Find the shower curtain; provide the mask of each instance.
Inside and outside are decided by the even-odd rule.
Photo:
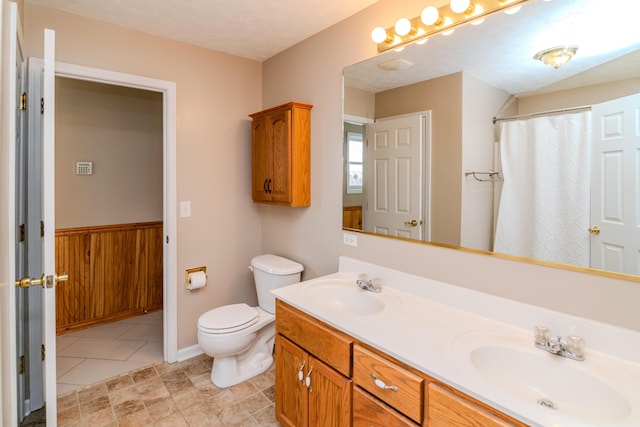
[[[494,251],[531,258],[588,267],[590,263],[590,236],[588,232],[590,218],[591,111],[568,113],[501,123],[500,145],[504,183],[499,208],[494,247]]]

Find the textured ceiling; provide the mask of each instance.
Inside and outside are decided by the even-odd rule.
[[[180,41],[246,58],[263,61],[309,37],[341,21],[372,4],[378,0],[24,0],[29,3],[41,5],[61,10]]]

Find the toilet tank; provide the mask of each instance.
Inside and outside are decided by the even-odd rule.
[[[264,310],[270,313],[275,313],[275,297],[270,291],[281,287],[300,282],[301,273],[304,269],[302,265],[296,262],[283,257],[269,254],[254,257],[251,261],[251,269],[253,272],[259,306]]]

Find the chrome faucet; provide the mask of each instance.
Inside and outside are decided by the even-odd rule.
[[[542,326],[537,326],[534,328],[535,338],[535,346],[550,353],[561,356],[580,361],[585,360],[584,351],[585,340],[581,337],[569,335],[564,342],[560,336],[554,338],[550,338],[549,328]]]
[[[368,291],[372,292],[377,293],[381,292],[380,279],[378,278],[367,279],[367,274],[359,274],[356,284],[362,289]]]

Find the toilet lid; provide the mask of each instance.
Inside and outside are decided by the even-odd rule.
[[[214,333],[228,333],[244,329],[256,323],[259,319],[259,315],[258,311],[244,303],[228,305],[212,309],[200,316],[198,324],[201,329]]]

